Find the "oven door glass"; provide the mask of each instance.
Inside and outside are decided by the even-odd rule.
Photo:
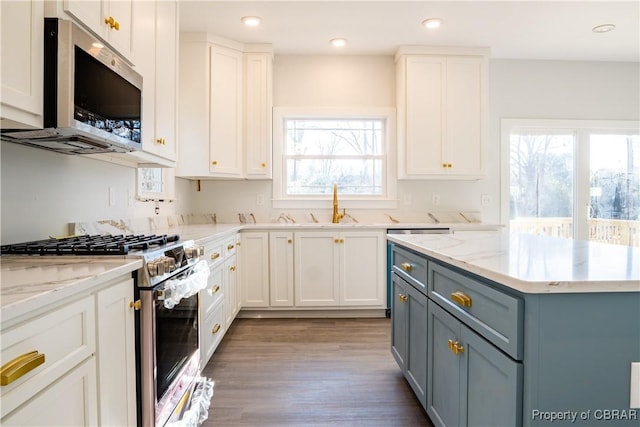
[[[156,333],[156,371],[157,400],[159,401],[172,383],[178,376],[194,352],[198,350],[198,293],[188,298],[184,298],[172,309],[166,309],[160,297],[155,301]]]

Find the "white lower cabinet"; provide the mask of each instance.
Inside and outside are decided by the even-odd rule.
[[[1,409],[0,424],[7,426],[42,425],[136,425],[135,340],[134,309],[129,306],[133,300],[134,284],[129,273],[99,285],[94,292],[73,300],[62,306],[55,306],[18,324],[2,330],[2,356],[3,368],[11,362],[24,367],[15,375],[3,369],[3,383],[0,389]]]
[[[225,260],[224,265],[224,273],[226,277],[225,281],[227,285],[224,296],[224,303],[225,323],[227,327],[230,326],[239,311],[238,304],[237,275],[237,255],[234,253]]]
[[[344,231],[328,230],[326,231],[304,231],[295,233],[294,259],[295,283],[295,306],[362,306],[383,307],[385,302],[385,235],[383,231]]]
[[[294,248],[293,241],[294,237],[293,232],[269,232],[269,281],[270,307],[292,307],[294,304]]]
[[[135,316],[130,304],[134,299],[134,286],[133,279],[126,279],[98,292],[96,297],[97,307],[97,352],[99,420],[99,425],[112,426],[136,425],[136,387],[135,356]]]
[[[242,283],[241,290],[241,301],[243,307],[268,307],[270,299],[269,284],[269,232],[243,232],[240,236],[241,247],[239,263],[239,270]]]

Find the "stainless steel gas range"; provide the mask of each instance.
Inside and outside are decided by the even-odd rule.
[[[170,426],[175,423],[181,426],[196,426],[206,419],[213,391],[213,382],[200,376],[199,322],[199,291],[206,286],[209,272],[208,264],[202,259],[203,249],[192,241],[181,241],[177,235],[126,235],[114,236],[84,235],[58,239],[49,239],[6,245],[0,248],[2,255],[18,254],[22,255],[99,256],[117,255],[144,259],[143,267],[134,274],[136,286],[134,291],[135,299],[132,305],[136,310],[136,350],[138,426]]]

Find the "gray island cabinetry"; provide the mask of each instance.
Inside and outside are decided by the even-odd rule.
[[[388,235],[392,247],[391,280],[393,290],[391,351],[416,395],[435,426],[640,426],[640,403],[632,400],[632,389],[640,386],[632,380],[632,363],[640,363],[640,307],[639,254],[637,249],[532,236],[511,236],[501,233],[455,233],[451,235],[407,236]]]

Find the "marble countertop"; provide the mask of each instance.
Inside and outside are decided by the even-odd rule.
[[[610,292],[640,292],[640,248],[524,234],[510,234],[502,232],[460,231],[452,234],[440,235],[388,235],[388,240],[449,264],[489,279],[524,293],[579,293]]]
[[[26,313],[33,312],[44,306],[67,299],[80,292],[89,292],[94,286],[99,285],[124,274],[130,273],[142,267],[142,260],[120,256],[98,257],[72,256],[16,256],[11,255],[0,257],[0,318],[4,327],[11,320]]]

